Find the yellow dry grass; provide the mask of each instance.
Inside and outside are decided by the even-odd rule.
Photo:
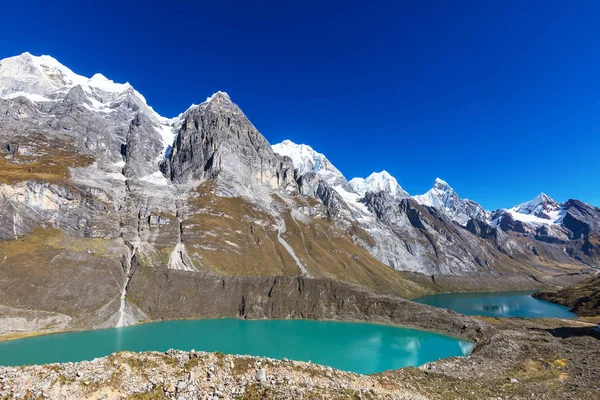
[[[30,180],[40,180],[51,183],[65,183],[69,181],[70,177],[69,168],[90,166],[94,161],[94,157],[87,155],[78,154],[72,149],[70,144],[64,140],[54,139],[51,141],[40,134],[27,138],[16,138],[14,144],[35,149],[35,155],[22,155],[16,154],[9,157],[0,157],[0,183],[11,184],[23,181]]]
[[[213,192],[212,182],[208,181],[197,188],[188,202],[193,208],[191,216],[184,221],[183,238],[187,252],[196,266],[224,274],[235,276],[261,276],[300,275],[301,271],[291,256],[278,240],[278,220],[241,198],[228,198],[216,196]],[[306,223],[294,219],[290,212],[284,212],[283,217],[286,227],[283,237],[313,277],[329,278],[367,287],[379,292],[396,294],[405,297],[416,297],[429,293],[426,289],[372,257],[367,250],[355,242],[354,237],[368,243],[373,241],[369,234],[357,225],[351,225],[349,232],[343,232],[332,223],[324,219],[307,217]],[[295,200],[303,205],[308,204],[304,198]],[[273,198],[284,208],[285,204],[281,199]]]
[[[240,198],[230,198],[218,197],[211,192],[210,187],[200,186],[196,197],[190,200],[190,204],[197,210],[192,216],[184,221],[183,238],[188,253],[194,262],[199,262],[203,268],[210,269],[223,274],[237,276],[266,276],[295,275],[300,272],[294,261],[277,240],[276,222],[271,216],[258,210],[254,205]]]

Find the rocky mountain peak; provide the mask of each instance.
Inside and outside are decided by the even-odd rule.
[[[266,139],[252,124],[237,105],[230,98],[225,92],[217,92],[203,103],[186,111],[177,134],[172,154],[165,172],[171,180],[181,183],[191,180],[201,180],[207,178],[215,179],[219,185],[219,193],[226,196],[244,196],[248,198],[258,198],[270,190],[282,189],[292,193],[298,190],[294,178],[294,169],[291,160],[282,158],[275,153]]]
[[[513,207],[511,210],[515,213],[534,216],[538,218],[547,219],[555,219],[557,213],[561,208],[560,204],[544,193],[541,193],[531,200]]]
[[[217,91],[211,96],[207,98],[206,102],[213,102],[213,101],[217,103],[232,103],[232,102],[228,93],[221,91]]]
[[[433,186],[435,189],[442,190],[446,192],[454,192],[454,191],[450,185],[445,181],[439,178],[436,178],[434,182],[434,186]]]
[[[441,211],[453,220],[464,226],[471,219],[477,219],[483,221],[489,221],[489,212],[477,203],[467,199],[461,199],[453,188],[445,181],[436,177],[433,187],[429,191],[422,195],[413,196],[415,200],[422,205],[435,208]]]
[[[398,184],[397,179],[384,170],[383,169],[381,172],[374,172],[366,178],[354,178],[349,182],[351,187],[353,188],[355,192],[362,196],[369,192],[375,192],[383,191],[390,195],[392,198],[397,199],[408,197],[410,195]]]

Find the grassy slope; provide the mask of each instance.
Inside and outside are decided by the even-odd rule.
[[[83,167],[91,165],[94,161],[93,156],[79,154],[73,149],[71,144],[63,140],[54,139],[50,143],[48,138],[40,134],[25,138],[15,138],[21,149],[27,149],[26,155],[15,154],[8,157],[0,157],[0,183],[11,184],[28,180],[40,180],[50,183],[69,184],[70,176],[69,168]]]
[[[596,316],[600,315],[600,275],[595,275],[575,285],[558,290],[548,291],[544,291],[534,294],[534,297],[564,305],[572,308],[572,311],[581,316]]]

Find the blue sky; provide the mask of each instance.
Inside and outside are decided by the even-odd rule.
[[[394,175],[405,189],[414,195],[427,191],[438,176],[449,182],[461,196],[471,198],[490,209],[508,207],[531,198],[543,191],[560,201],[574,197],[600,206],[600,23],[600,2],[594,1],[364,1],[240,2],[150,1],[29,1],[25,4],[14,1],[3,3],[0,30],[0,59],[25,52],[51,55],[78,73],[89,76],[98,71],[118,82],[129,81],[161,115],[174,116],[218,90],[226,90],[272,144],[287,138],[307,144],[324,153],[349,178],[384,169]]]

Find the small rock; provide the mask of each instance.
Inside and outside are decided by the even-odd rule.
[[[327,367],[326,370],[326,376],[329,378],[331,378],[333,374],[333,369],[331,367]]]
[[[168,393],[174,393],[176,391],[176,387],[174,383],[171,382],[165,386],[164,391]]]
[[[515,378],[510,378],[510,383],[518,383],[518,380]]]
[[[265,370],[261,368],[262,369],[257,370],[255,377],[256,380],[261,383],[265,383],[267,380],[266,372]]]
[[[184,381],[179,381],[177,385],[177,391],[180,391],[184,390],[187,386],[186,382]]]

